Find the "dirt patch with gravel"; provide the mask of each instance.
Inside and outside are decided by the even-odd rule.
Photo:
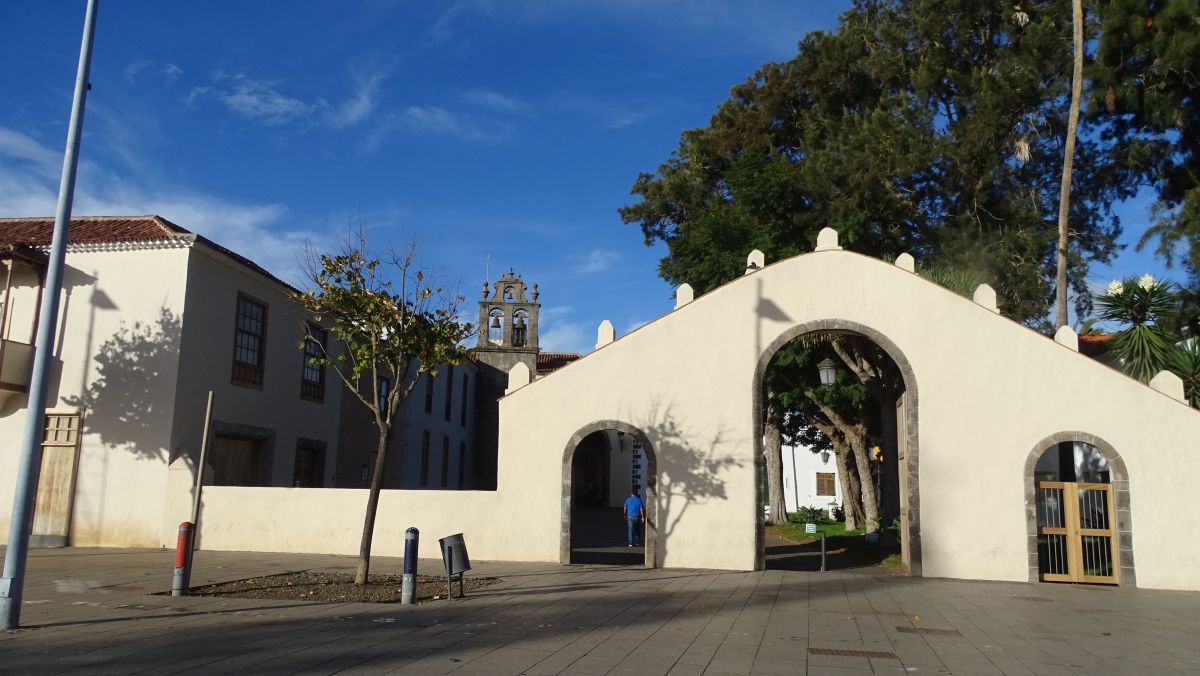
[[[402,595],[402,575],[370,575],[366,585],[355,585],[351,573],[327,573],[308,571],[293,572],[238,580],[191,588],[190,595],[273,600],[300,601],[319,603],[400,603]],[[447,598],[447,580],[443,578],[420,575],[415,580],[415,602],[420,603]],[[463,581],[466,595],[502,581],[500,578],[466,576]],[[455,580],[453,587],[455,598],[459,593],[459,583]]]

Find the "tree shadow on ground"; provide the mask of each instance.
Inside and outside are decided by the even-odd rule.
[[[879,568],[888,557],[899,553],[899,547],[894,545],[866,543],[863,535],[830,536],[826,540],[826,571]],[[766,547],[766,566],[767,570],[821,571],[821,543],[819,539],[805,543],[791,543],[781,539],[770,538]]]

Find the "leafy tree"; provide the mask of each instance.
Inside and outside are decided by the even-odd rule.
[[[398,409],[423,375],[436,378],[438,365],[461,363],[467,353],[461,342],[471,334],[472,326],[458,322],[458,305],[464,300],[435,286],[418,264],[415,243],[398,250],[387,249],[381,256],[373,253],[364,233],[355,233],[337,253],[310,252],[306,276],[310,288],[296,297],[315,321],[330,327],[342,349],[327,351],[312,333],[313,328],[306,323],[307,341],[322,347],[325,356],[311,361],[334,368],[348,391],[370,411],[379,433],[368,495],[355,582],[360,585],[367,583],[374,526],[389,444]],[[383,376],[396,384],[385,392],[379,390]]]
[[[910,251],[925,265],[940,263],[979,271],[994,280],[1005,313],[1035,326],[1044,321],[1053,293],[1062,148],[1068,114],[1071,30],[1069,7],[1059,3],[1039,4],[1017,13],[1009,2],[950,3],[945,0],[859,0],[833,33],[812,33],[801,39],[797,55],[785,63],[765,63],[750,80],[736,86],[706,127],[683,132],[678,149],[653,173],[640,174],[631,191],[641,200],[619,210],[624,222],[639,225],[647,242],[664,241],[670,254],[661,261],[660,274],[674,285],[686,281],[702,293],[741,274],[744,252],[757,247],[774,260],[810,250],[821,227],[835,227],[848,248],[875,256]],[[1089,262],[1110,260],[1119,228],[1111,203],[1130,194],[1135,176],[1126,165],[1107,161],[1109,146],[1084,124],[1078,139],[1070,209],[1072,248],[1068,262],[1078,308],[1086,311],[1090,296],[1084,283]]]
[[[1143,179],[1153,186],[1157,194],[1154,222],[1138,244],[1139,249],[1157,238],[1157,252],[1170,264],[1179,257],[1189,261],[1193,270],[1200,266],[1200,31],[1196,20],[1200,13],[1200,0],[1106,0],[1100,3],[1101,28],[1094,63],[1089,73],[1093,83],[1093,116],[1102,126],[1106,138],[1116,143],[1119,160],[1142,171]]]

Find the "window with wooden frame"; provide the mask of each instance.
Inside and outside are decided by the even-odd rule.
[[[325,366],[318,361],[325,358],[328,338],[328,331],[313,324],[308,324],[303,353],[304,360],[300,393],[302,398],[317,401],[323,401],[325,386]]]
[[[818,472],[816,475],[816,495],[821,496],[836,496],[836,473],[828,473]]]
[[[428,486],[429,473],[430,445],[430,432],[425,429],[422,433],[421,464],[420,465],[420,486],[424,487]]]
[[[265,359],[265,341],[267,322],[267,306],[239,292],[237,300],[232,378],[232,383],[262,388]]]

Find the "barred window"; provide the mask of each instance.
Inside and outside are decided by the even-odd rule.
[[[237,301],[237,310],[235,322],[235,334],[232,381],[237,384],[247,385],[261,388],[263,381],[263,375],[265,356],[265,336],[267,320],[267,306],[239,293]]]

